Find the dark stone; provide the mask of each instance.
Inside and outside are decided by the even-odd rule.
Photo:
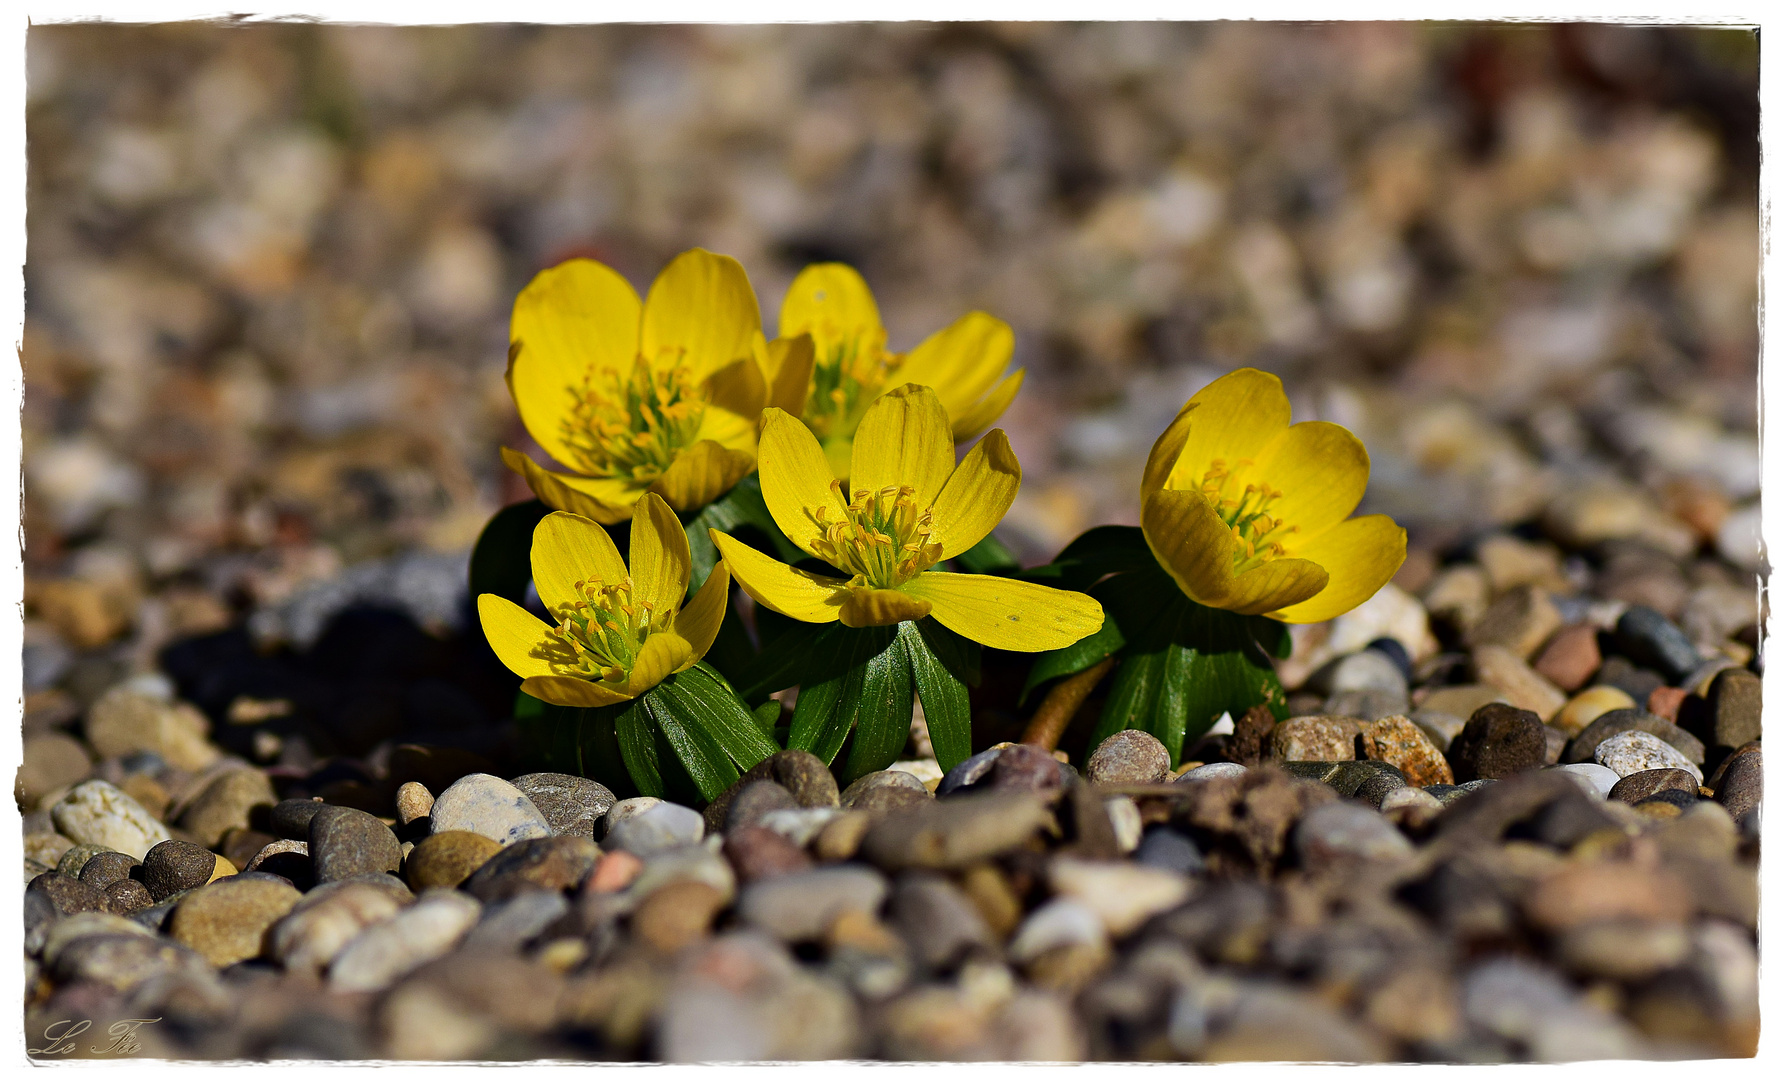
[[[811,858],[788,837],[760,825],[748,825],[727,832],[723,841],[722,852],[733,868],[740,883],[746,884],[756,880],[811,869]]]
[[[164,900],[178,892],[199,887],[210,881],[216,869],[216,855],[196,845],[176,840],[168,840],[155,845],[146,853],[141,874],[142,881],[156,901]]]
[[[155,899],[141,882],[130,878],[125,878],[114,882],[106,888],[105,893],[109,904],[114,912],[121,915],[127,915],[153,906]]]
[[[1610,789],[1607,798],[1633,805],[1662,791],[1676,790],[1688,793],[1694,801],[1697,797],[1699,784],[1696,778],[1686,770],[1661,768],[1645,770],[1623,777]]]
[[[1473,788],[1463,785],[1439,799],[1447,805],[1432,826],[1435,837],[1448,842],[1495,842],[1517,823],[1534,820],[1538,812],[1557,799],[1573,798],[1588,799],[1576,782],[1557,770],[1544,770],[1524,773],[1502,781]]]
[[[1761,739],[1762,682],[1756,674],[1743,668],[1724,670],[1717,675],[1710,686],[1707,711],[1708,715],[1704,730],[1693,732],[1706,744],[1719,747],[1736,748]]]
[[[1465,793],[1458,785],[1450,784],[1433,784],[1424,786],[1421,790],[1435,798],[1443,805]]]
[[[974,755],[947,771],[935,790],[935,797],[940,798],[959,790],[973,786],[986,777],[1005,748],[993,747]]]
[[[799,808],[799,804],[788,790],[772,780],[754,780],[739,786],[730,799],[723,831],[728,832],[734,829],[757,824],[763,816],[775,810]]]
[[[222,856],[238,869],[243,868],[265,847],[281,839],[301,839],[305,837],[283,838],[259,830],[234,828],[225,832],[219,844]]]
[[[1201,852],[1190,838],[1175,830],[1164,826],[1155,826],[1146,830],[1133,858],[1141,864],[1185,874],[1197,874],[1203,869],[1204,861]]]
[[[1539,809],[1527,825],[1518,826],[1509,831],[1514,835],[1527,834],[1538,841],[1559,849],[1568,850],[1591,834],[1606,829],[1621,829],[1621,822],[1602,806],[1600,801],[1580,791],[1561,794]]]
[[[614,805],[616,798],[613,792],[595,781],[566,774],[545,772],[527,774],[516,778],[510,782],[531,800],[550,826],[554,835],[594,836],[594,823]]]
[[[1681,810],[1689,809],[1697,803],[1698,797],[1694,791],[1688,792],[1677,789],[1661,789],[1637,801],[1634,805],[1638,806],[1653,803],[1664,803],[1677,807]]]
[[[27,887],[29,891],[40,892],[46,896],[59,915],[65,916],[86,912],[108,912],[110,907],[103,891],[74,877],[52,871],[36,876]]]
[[[1412,661],[1404,645],[1395,638],[1383,637],[1372,640],[1365,646],[1366,650],[1378,652],[1388,657],[1410,682],[1412,676]]]
[[[116,882],[130,879],[133,868],[142,865],[134,858],[121,852],[107,851],[95,854],[86,861],[81,870],[80,880],[103,892]]]
[[[1235,730],[1226,745],[1227,760],[1250,767],[1255,766],[1263,760],[1265,740],[1277,722],[1274,715],[1267,706],[1260,705],[1247,710],[1235,723]]]
[[[875,814],[884,814],[922,806],[933,803],[935,798],[920,787],[914,789],[906,786],[882,785],[864,791],[855,797],[849,808]]]
[[[1667,680],[1658,673],[1637,666],[1624,656],[1609,656],[1602,664],[1594,680],[1594,684],[1613,686],[1626,692],[1636,702],[1646,702],[1655,690],[1667,685]]]
[[[1683,631],[1659,612],[1647,606],[1631,606],[1619,619],[1616,628],[1617,643],[1624,654],[1643,666],[1654,668],[1673,680],[1683,678],[1702,662],[1695,648]]]
[[[463,888],[486,904],[505,900],[526,891],[539,890],[565,891],[576,888],[588,877],[601,857],[601,849],[592,840],[577,836],[560,836],[519,841],[496,853],[465,881]]]
[[[1562,756],[1561,764],[1574,764],[1592,761],[1596,749],[1605,740],[1628,731],[1641,731],[1655,736],[1676,749],[1695,765],[1701,766],[1706,758],[1703,744],[1688,732],[1671,722],[1639,709],[1618,709],[1602,714],[1572,739]]]
[[[1540,768],[1545,762],[1547,739],[1542,722],[1536,713],[1494,701],[1478,709],[1452,741],[1447,756],[1457,780],[1463,782],[1479,779],[1497,779]]]
[[[968,897],[955,885],[938,874],[908,873],[900,876],[890,898],[889,907],[890,923],[901,932],[919,962],[930,968],[946,968],[971,951],[994,948],[995,938],[983,916]]]
[[[757,780],[772,780],[791,793],[799,807],[837,807],[841,801],[834,776],[820,758],[801,750],[783,750],[771,755],[751,768],[706,808],[704,814],[707,832],[714,834],[723,832],[728,818],[730,802],[745,785]]]
[[[989,786],[991,790],[1024,792],[1046,797],[1058,792],[1065,782],[1057,760],[1051,753],[1036,746],[1017,744],[1006,748],[994,763],[989,776]]]
[[[1715,798],[1738,823],[1746,814],[1759,807],[1762,801],[1763,783],[1762,755],[1760,749],[1738,753],[1731,757],[1715,790]]]
[[[303,799],[287,799],[275,804],[268,817],[272,831],[280,839],[308,840],[311,819],[326,805],[321,800]]]
[[[402,856],[400,844],[389,826],[370,814],[347,807],[324,806],[311,815],[308,824],[308,846],[311,868],[317,883],[326,883],[365,873],[375,873],[399,870]]]

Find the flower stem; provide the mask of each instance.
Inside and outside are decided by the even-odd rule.
[[[1074,716],[1089,694],[1114,665],[1114,657],[1108,657],[1089,668],[1057,683],[1047,694],[1033,715],[1022,737],[1022,743],[1037,746],[1049,751],[1054,749]]]

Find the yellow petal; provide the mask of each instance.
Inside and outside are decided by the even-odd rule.
[[[628,700],[635,695],[613,686],[565,676],[534,676],[523,681],[521,689],[530,695],[555,705],[578,708],[597,708]]]
[[[1253,459],[1270,441],[1289,426],[1290,407],[1278,377],[1255,369],[1242,368],[1221,377],[1191,397],[1190,402],[1198,406],[1183,447],[1166,486],[1186,490],[1199,488],[1212,460],[1223,459],[1230,468],[1238,459]]]
[[[845,579],[819,576],[784,564],[717,530],[709,530],[709,534],[734,579],[757,602],[773,611],[801,621],[817,623],[837,621],[841,607],[848,597]]]
[[[852,437],[839,436],[826,439],[823,443],[823,454],[834,478],[847,479],[852,458],[854,441]]]
[[[967,453],[948,480],[932,506],[936,540],[943,545],[942,559],[952,558],[968,549],[988,535],[1008,511],[1020,487],[1021,468],[1003,431],[995,428]]]
[[[1004,372],[1014,351],[1014,334],[1008,324],[982,311],[972,311],[928,337],[908,353],[896,374],[900,381],[935,387],[951,416],[959,414],[981,397]]]
[[[839,612],[840,621],[847,627],[860,627],[890,625],[900,622],[918,619],[928,615],[932,608],[930,601],[893,589],[855,588],[849,590],[848,595]]]
[[[692,666],[709,650],[718,633],[726,612],[730,577],[726,564],[722,561],[716,565],[694,597],[675,617],[674,631],[688,642],[692,656],[678,671]]]
[[[1232,557],[1236,539],[1199,492],[1166,490],[1155,492],[1142,503],[1142,531],[1155,558],[1191,600],[1217,607],[1232,592],[1234,577]]]
[[[677,633],[652,633],[639,649],[626,685],[626,696],[635,697],[649,690],[671,674],[691,665],[691,645]]]
[[[1315,421],[1295,424],[1279,435],[1258,454],[1256,467],[1243,475],[1254,476],[1284,493],[1269,505],[1268,513],[1298,529],[1289,539],[1312,539],[1348,517],[1361,501],[1368,482],[1370,464],[1366,449],[1357,437],[1338,424]],[[1285,547],[1293,549],[1305,544],[1285,541]]]
[[[561,438],[560,422],[571,401],[571,390],[593,369],[629,370],[638,350],[641,304],[632,286],[613,270],[590,259],[573,259],[538,273],[516,299],[512,315],[510,360],[507,381],[525,426],[534,439],[557,460],[571,462]]]
[[[855,433],[849,479],[851,490],[875,490],[889,486],[907,485],[915,489],[918,507],[928,507],[940,493],[954,467],[953,437],[946,413],[933,389],[923,385],[904,385],[888,392],[870,405]]]
[[[478,597],[479,620],[490,646],[506,667],[523,678],[551,674],[551,666],[539,654],[547,636],[548,625],[507,598],[485,593]]]
[[[759,413],[746,418],[723,408],[712,407],[705,410],[694,441],[709,440],[729,449],[744,451],[754,456],[757,445],[757,433],[759,425]]]
[[[997,420],[1008,407],[1021,387],[1026,369],[1018,369],[997,385],[989,394],[976,404],[957,412],[950,409],[952,431],[956,441],[964,441]]]
[[[953,631],[988,646],[1011,651],[1032,652],[1063,648],[1099,630],[1104,618],[1100,604],[1086,594],[1059,590],[1020,580],[984,575],[931,572],[923,573],[904,586],[904,591],[932,602],[931,616]]]
[[[644,302],[641,351],[653,367],[667,360],[685,364],[697,381],[738,359],[753,356],[752,339],[761,326],[758,305],[743,268],[735,259],[695,248],[676,257],[656,278]]]
[[[606,530],[594,522],[580,516],[564,512],[553,512],[540,521],[534,532],[531,556],[534,584],[547,611],[555,617],[562,606],[580,601],[582,595],[576,587],[577,582],[598,579],[606,585],[618,584],[628,576],[627,568]]]
[[[674,512],[661,497],[648,492],[637,505],[632,521],[628,554],[635,601],[649,604],[655,613],[672,612],[685,598],[691,567],[690,547],[684,529]]]
[[[1200,403],[1192,400],[1184,405],[1170,424],[1154,443],[1143,473],[1141,492],[1142,505],[1153,494],[1163,488],[1182,452]]]
[[[801,417],[809,396],[816,349],[809,333],[802,333],[792,338],[782,337],[767,345],[769,395],[768,404],[781,409],[796,417]]]
[[[783,302],[779,316],[778,335],[785,339],[810,331],[820,352],[843,338],[876,332],[881,328],[880,317],[870,289],[857,270],[843,263],[810,264],[795,278]]]
[[[754,455],[746,451],[726,447],[713,440],[701,440],[681,452],[670,466],[650,487],[678,512],[691,513],[720,497],[755,466]]]
[[[1337,617],[1372,597],[1398,571],[1406,556],[1407,532],[1386,515],[1370,515],[1344,521],[1294,551],[1295,556],[1321,565],[1331,575],[1328,585],[1311,599],[1270,612],[1271,617],[1293,623],[1311,623]]]
[[[632,506],[645,489],[634,481],[611,478],[590,478],[548,471],[519,451],[504,447],[501,456],[508,467],[525,478],[529,487],[540,500],[554,509],[572,512],[604,524],[614,524],[628,520],[632,512]]]
[[[705,388],[706,399],[711,403],[738,416],[753,419],[758,417],[768,398],[768,388],[759,361],[752,356],[737,360],[720,368],[707,377]]]
[[[830,485],[834,475],[812,431],[790,414],[772,407],[765,411],[759,446],[761,488],[764,501],[779,528],[798,548],[816,556],[813,541],[823,534],[810,511],[823,506],[829,521],[843,520],[844,504]]]
[[[1233,589],[1219,606],[1234,613],[1248,615],[1265,614],[1282,607],[1297,604],[1316,595],[1328,585],[1329,577],[1325,569],[1310,561],[1293,558],[1277,558],[1239,574],[1235,580]]]

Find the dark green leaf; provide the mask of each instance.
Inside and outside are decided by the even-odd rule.
[[[1140,529],[1136,527],[1109,525],[1091,529],[1074,540],[1049,564],[1020,571],[1014,576],[1042,584],[1078,591],[1087,591],[1106,575],[1155,567],[1156,563]]]
[[[792,624],[766,645],[750,664],[745,677],[737,682],[738,689],[746,703],[758,704],[770,694],[796,685],[805,687],[830,680],[842,674],[851,665],[865,659],[864,655],[857,659],[856,652],[863,644],[860,633],[837,623],[815,624],[788,620]]]
[[[845,785],[867,773],[880,770],[891,764],[908,741],[913,713],[913,689],[911,665],[901,633],[892,643],[867,661],[860,695],[854,715],[854,736],[846,767],[839,781]],[[850,703],[845,700],[838,711],[846,711]],[[899,623],[900,628],[911,624]]]
[[[772,739],[774,731],[779,722],[782,707],[780,702],[775,700],[769,700],[756,707],[752,712],[752,716],[758,727]]]
[[[616,710],[613,723],[625,768],[641,795],[664,798],[665,788],[660,769],[656,747],[654,725],[646,707],[640,700],[609,707]]]
[[[752,670],[756,654],[735,604],[729,601],[718,632],[702,661],[731,679],[746,676]],[[732,597],[734,598],[737,587],[732,585]]]
[[[1255,640],[1264,653],[1277,659],[1288,659],[1293,653],[1293,641],[1286,624],[1263,616],[1251,616],[1246,619]]]
[[[800,690],[794,709],[788,746],[809,751],[828,763],[834,760],[854,724],[864,690],[868,661],[886,651],[896,639],[896,632],[892,627],[849,628],[830,623],[828,636],[820,639],[821,662],[814,660],[813,669],[823,675],[822,679],[809,676],[799,680]]]
[[[779,750],[719,673],[701,663],[666,680],[648,694],[699,737],[710,740],[741,768],[746,769]]]
[[[534,528],[551,510],[538,499],[510,505],[497,512],[484,527],[472,552],[469,567],[470,592],[473,598],[485,593],[501,596],[518,604],[523,602],[531,574],[530,552]]]
[[[1014,554],[992,534],[987,534],[982,540],[953,559],[960,572],[997,575],[1007,575],[1022,570],[1021,564]]]
[[[945,772],[971,755],[971,711],[967,686],[951,665],[934,648],[928,630],[934,619],[899,624],[900,638],[913,674],[916,690],[922,703],[931,744],[939,765]]]
[[[788,562],[804,557],[804,553],[785,538],[774,521],[761,496],[759,474],[752,472],[741,480],[728,492],[685,521],[693,563],[690,578],[690,594],[704,583],[719,558],[709,536],[708,528],[730,535],[760,550]]]
[[[680,708],[682,702],[663,690],[669,685],[666,681],[644,694],[642,701],[680,763],[692,779],[701,796],[709,803],[739,779],[739,773],[725,753],[709,735],[694,725],[683,723]]]

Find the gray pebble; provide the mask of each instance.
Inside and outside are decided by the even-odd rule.
[[[1168,778],[1171,767],[1170,753],[1163,743],[1150,733],[1135,729],[1128,729],[1116,733],[1103,741],[1088,758],[1086,765],[1086,778],[1093,783],[1129,784],[1161,782]]]
[[[1214,762],[1191,769],[1178,776],[1175,782],[1182,783],[1190,783],[1230,776],[1243,776],[1247,771],[1244,765],[1232,762]]]
[[[1631,607],[1618,619],[1616,630],[1618,643],[1624,653],[1640,665],[1657,669],[1671,679],[1681,679],[1701,663],[1701,658],[1685,633],[1664,616],[1651,608],[1637,605]]]
[[[570,905],[564,894],[554,891],[535,890],[521,893],[506,901],[486,908],[481,919],[464,940],[464,947],[486,946],[507,950],[517,950],[540,935],[552,924],[568,914]]]
[[[680,846],[696,843],[704,836],[705,820],[699,812],[678,804],[663,802],[622,820],[612,827],[602,845],[607,850],[624,850],[634,855],[645,857]]]
[[[575,835],[593,838],[595,822],[610,811],[617,799],[612,791],[596,781],[567,774],[543,772],[527,774],[514,779],[513,785],[531,800],[536,809],[544,816],[554,835]]]
[[[619,823],[662,803],[662,799],[649,796],[640,796],[617,801],[606,814],[597,820],[596,827],[599,833],[603,838],[613,830]]]
[[[744,923],[765,931],[782,941],[795,942],[820,938],[838,916],[850,911],[875,913],[889,890],[885,878],[870,868],[842,864],[755,881],[744,888],[737,901],[737,914]]]
[[[1166,826],[1155,826],[1146,830],[1135,853],[1134,859],[1141,864],[1184,874],[1200,873],[1204,865],[1203,856],[1192,839]]]
[[[465,831],[478,833],[505,845],[522,840],[548,837],[554,834],[546,818],[525,794],[514,785],[488,773],[473,773],[456,781],[437,796],[430,813],[432,832]]]
[[[390,828],[370,814],[347,807],[325,806],[310,817],[308,843],[310,867],[316,882],[321,883],[344,880],[361,874],[395,871],[402,865],[400,845]]]
[[[1341,800],[1322,804],[1308,811],[1294,829],[1294,846],[1304,866],[1322,866],[1346,859],[1391,860],[1412,855],[1412,843],[1379,813],[1355,803]]]
[[[1701,770],[1677,750],[1653,735],[1640,731],[1629,731],[1614,736],[1601,743],[1594,752],[1594,760],[1624,778],[1634,773],[1655,769],[1680,769],[1690,773],[1700,784],[1702,780]]]

